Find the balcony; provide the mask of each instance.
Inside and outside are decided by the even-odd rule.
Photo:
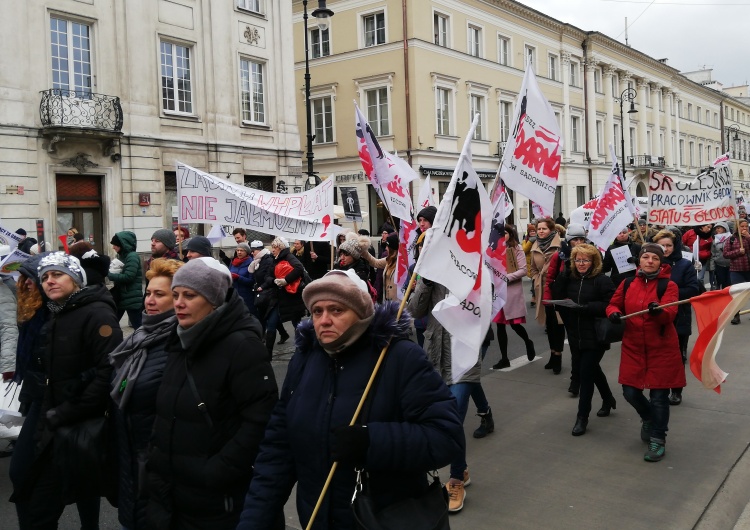
[[[631,156],[627,157],[627,162],[631,167],[638,168],[664,168],[666,165],[664,157],[657,157],[650,155],[639,155],[637,156]]]
[[[119,97],[86,92],[79,92],[62,89],[49,89],[41,92],[40,115],[42,126],[46,129],[66,130],[77,129],[94,132],[104,132],[105,137],[114,132],[118,137],[121,132],[123,124],[123,114]]]

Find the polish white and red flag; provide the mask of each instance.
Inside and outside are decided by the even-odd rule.
[[[527,197],[541,208],[541,215],[548,216],[552,215],[562,156],[563,143],[558,123],[552,108],[540,90],[532,66],[528,65],[526,70],[521,89],[516,102],[513,126],[503,154],[500,171],[500,176],[508,188]]]
[[[716,362],[716,357],[722,342],[724,330],[734,316],[750,299],[750,282],[743,282],[718,291],[710,291],[690,299],[690,303],[695,311],[697,325],[699,333],[689,359],[690,369],[694,376],[708,389],[712,389],[718,393],[722,392],[720,386],[725,381],[728,374],[721,369]]]
[[[409,275],[409,269],[415,262],[414,258],[416,242],[418,238],[418,225],[416,219],[401,219],[399,234],[399,244],[397,260],[396,276],[397,296],[398,300],[402,300],[404,294],[407,287],[407,282]]]
[[[416,172],[403,160],[396,155],[383,150],[378,141],[376,136],[367,120],[355,102],[355,119],[358,153],[364,170],[383,203],[392,216],[402,219],[411,219],[413,212],[412,200],[408,190],[408,183],[417,177]]]
[[[429,175],[427,175],[423,181],[422,181],[417,201],[417,212],[429,206],[437,206],[437,204]]]
[[[632,201],[628,200],[622,188],[618,164],[614,161],[611,173],[598,198],[596,205],[592,213],[588,229],[587,237],[601,252],[605,252],[617,235],[633,221],[633,215],[630,210],[633,206]]]
[[[472,165],[471,140],[478,121],[477,114],[468,134],[449,185],[438,208],[432,227],[425,237],[425,244],[415,268],[416,273],[447,288],[450,294],[433,308],[432,314],[451,335],[451,374],[454,382],[458,382],[462,376],[478,362],[481,345],[489,327],[492,315],[492,283],[489,271],[484,264],[484,256],[490,230],[492,208],[489,196]]]

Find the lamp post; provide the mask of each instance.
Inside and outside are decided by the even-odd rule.
[[[310,96],[311,86],[310,88],[309,49],[308,14],[307,9],[308,0],[303,0],[303,15],[305,38],[304,36],[305,50],[305,72],[304,76],[305,84],[305,98],[306,114],[307,136],[307,178],[304,186],[305,190],[310,189],[319,183],[320,179],[314,171],[313,164],[314,153],[313,152],[313,141],[315,136],[312,130],[312,113]],[[318,0],[318,7],[310,14],[318,20],[318,26],[322,32],[328,29],[329,25],[329,19],[333,16],[334,12],[326,7],[326,0]]]
[[[638,112],[634,105],[634,102],[637,96],[636,90],[632,88],[626,88],[619,98],[613,98],[618,101],[619,101],[621,122],[620,121],[621,129],[621,143],[622,173],[623,183],[625,178],[625,166],[624,121],[623,106],[625,101],[630,101],[630,109],[628,110],[628,114],[633,114]]]
[[[725,127],[727,135],[727,143],[726,150],[732,152],[732,157],[734,157],[734,145],[740,141],[739,135],[740,129],[737,124],[732,124]],[[730,141],[730,137],[732,132],[734,132],[734,136]]]

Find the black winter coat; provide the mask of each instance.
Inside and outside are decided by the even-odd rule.
[[[453,398],[421,348],[407,339],[411,320],[406,314],[396,323],[397,303],[377,307],[370,329],[351,346],[333,358],[325,352],[317,341],[311,321],[305,321],[298,328],[296,352],[289,365],[280,400],[275,408],[255,464],[255,471],[238,529],[268,530],[273,526],[275,512],[284,505],[296,482],[297,511],[303,527],[307,524],[333,461],[331,454],[331,429],[349,424],[383,345],[391,334],[395,335],[363,413],[370,438],[365,467],[369,474],[373,497],[379,506],[383,506],[419,493],[428,486],[426,472],[446,465],[460,453],[465,443],[463,428]],[[339,465],[313,526],[317,529],[351,529],[354,525],[350,503],[355,483],[354,468]]]
[[[683,258],[681,252],[682,246],[677,246],[670,256],[664,258],[664,263],[671,265],[671,272],[670,279],[677,284],[679,291],[679,300],[684,300],[699,294],[699,286],[696,271],[691,261]],[[678,306],[678,311],[674,322],[678,335],[690,335],[692,331],[692,313],[691,304],[688,303]]]
[[[305,307],[302,297],[302,289],[299,287],[295,293],[289,293],[285,287],[278,287],[274,282],[277,278],[275,274],[275,269],[277,265],[284,262],[288,262],[294,270],[278,279],[285,279],[289,285],[298,279],[302,278],[304,269],[302,263],[286,248],[280,251],[277,257],[273,259],[273,268],[270,275],[267,276],[262,286],[264,291],[270,290],[274,292],[280,315],[280,322],[284,322],[297,320],[301,320],[305,313]]]
[[[635,258],[635,264],[638,265],[637,260],[641,247],[641,245],[629,241],[624,244],[616,240],[613,244],[608,247],[603,260],[603,273],[611,273],[610,277],[616,289],[624,279],[631,277],[635,277],[636,269],[624,273],[620,273],[616,265],[611,250],[624,246],[628,246],[632,257]]]
[[[608,349],[608,345],[602,344],[597,340],[594,322],[597,317],[606,318],[606,309],[615,290],[611,279],[599,271],[594,270],[595,275],[587,275],[582,277],[576,272],[567,271],[558,276],[552,288],[554,299],[569,299],[584,307],[576,308],[557,307],[563,321],[571,348],[575,347],[579,350],[597,350]]]
[[[310,276],[313,280],[321,278],[324,275],[331,269],[331,244],[323,241],[315,241],[317,242],[312,242],[313,248],[317,256],[316,260],[310,260],[310,265],[307,269]],[[310,244],[309,241],[306,246],[308,252]]]
[[[364,259],[360,258],[349,264],[351,265],[343,266],[338,262],[334,265],[334,270],[340,270],[345,271],[351,269],[353,269],[359,278],[365,282],[370,284],[370,276],[371,268],[367,262]]]
[[[257,319],[249,314],[244,303],[234,290],[230,288],[225,303],[207,318],[214,317],[211,325],[189,349],[184,349],[175,330],[167,343],[168,359],[158,394],[151,448],[147,465],[149,502],[147,513],[149,529],[234,529],[242,509],[242,502],[251,478],[253,465],[266,425],[278,395],[274,372],[267,358],[267,352],[260,340],[261,328]],[[198,396],[193,391],[187,377],[187,368],[192,375]],[[205,402],[206,416],[197,406]]]

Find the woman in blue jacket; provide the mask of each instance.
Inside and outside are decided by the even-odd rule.
[[[453,398],[422,350],[407,338],[411,319],[405,314],[396,322],[397,305],[392,302],[374,309],[366,284],[352,271],[332,271],[305,287],[303,298],[313,317],[298,327],[297,350],[290,364],[279,401],[274,410],[254,466],[254,473],[238,529],[273,529],[276,514],[284,505],[296,483],[298,516],[303,527],[307,525],[333,462],[339,465],[315,520],[315,529],[354,528],[351,500],[355,485],[355,467],[363,467],[369,474],[370,493],[379,507],[419,494],[428,487],[427,472],[447,465],[464,446],[464,434]],[[392,335],[393,340],[357,424],[348,426],[382,348]]]

